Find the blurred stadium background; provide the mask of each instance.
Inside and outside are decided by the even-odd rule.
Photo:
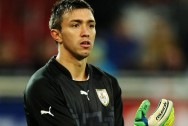
[[[151,100],[151,108],[148,114],[151,114],[161,98],[171,99],[174,103],[175,109],[175,122],[174,126],[185,126],[188,122],[188,92],[187,94],[188,86],[187,70],[188,62],[188,14],[188,2],[184,0],[101,0],[86,0],[91,4],[95,11],[95,16],[97,23],[97,35],[94,49],[92,54],[89,58],[89,62],[98,66],[117,77],[123,91],[125,126],[132,126],[135,112],[142,100],[147,99]],[[26,126],[26,123],[23,108],[23,91],[28,80],[31,74],[40,67],[52,56],[56,54],[56,46],[50,36],[48,26],[48,21],[50,13],[50,9],[55,0],[0,0],[0,126]]]

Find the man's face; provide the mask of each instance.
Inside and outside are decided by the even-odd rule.
[[[74,57],[78,59],[82,59],[88,57],[93,47],[96,33],[95,26],[95,21],[94,17],[92,13],[89,9],[76,9],[66,13],[62,16],[62,21],[61,25],[62,29],[60,32],[62,40],[61,45],[59,46],[63,46],[63,52],[61,53],[67,53]]]

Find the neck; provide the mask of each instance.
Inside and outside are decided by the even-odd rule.
[[[73,57],[66,57],[62,55],[58,54],[56,58],[57,61],[67,69],[68,69],[71,74],[73,80],[80,81],[81,81],[87,80],[88,74],[87,76],[86,70],[87,58],[86,58],[82,60],[78,60]]]

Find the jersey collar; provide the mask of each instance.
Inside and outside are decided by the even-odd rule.
[[[71,74],[68,69],[67,69],[61,64],[56,60],[56,56],[54,56],[49,60],[48,64],[50,65],[51,64],[57,68],[60,72],[68,77],[68,78],[73,79],[71,75]],[[87,63],[86,67],[86,71],[88,76],[87,80],[89,80],[90,76],[90,72],[88,71],[90,71]]]

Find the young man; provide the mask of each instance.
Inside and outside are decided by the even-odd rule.
[[[49,23],[50,31],[52,37],[56,42],[58,46],[58,54],[50,59],[48,63],[36,72],[34,74],[29,81],[24,92],[24,98],[25,112],[28,126],[123,126],[124,124],[122,110],[121,90],[117,81],[114,77],[94,66],[87,63],[87,59],[93,47],[96,33],[95,27],[96,23],[93,13],[93,10],[88,3],[83,0],[60,0],[54,5]]]

